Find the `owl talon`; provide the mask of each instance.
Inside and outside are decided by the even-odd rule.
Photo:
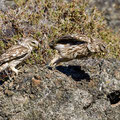
[[[55,66],[54,64],[48,63],[46,66],[47,68],[52,70]]]
[[[50,64],[46,64],[47,69],[48,68],[52,66]]]
[[[19,70],[15,69],[17,70],[14,71],[17,76],[18,76]]]
[[[19,72],[20,71],[15,68],[16,67],[11,66],[13,67],[10,66],[11,70],[15,72],[15,73],[17,76]]]

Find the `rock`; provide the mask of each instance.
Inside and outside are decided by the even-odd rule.
[[[3,90],[1,91],[0,100],[0,112],[3,119],[18,120],[22,120],[27,119],[31,120],[35,119],[37,120],[41,119],[50,120],[52,119],[57,120],[62,120],[66,119],[73,120],[97,120],[110,119],[119,120],[120,116],[119,108],[120,108],[119,100],[120,88],[120,84],[117,75],[116,71],[120,72],[119,71],[120,65],[120,61],[112,59],[107,60],[103,59],[94,59],[90,58],[86,60],[75,60],[67,62],[60,66],[56,66],[56,70],[50,70],[44,66],[44,70],[41,70],[41,66],[37,65],[38,70],[36,74],[36,69],[32,69],[32,70],[26,73],[21,74],[21,76],[16,77],[12,84],[10,83],[4,87],[4,84],[1,86]],[[6,90],[6,94],[10,92],[6,89],[11,87],[14,83],[14,90],[12,86],[12,89],[15,93],[11,96],[7,96],[3,94],[3,91]],[[29,69],[26,67],[23,69]],[[16,89],[16,86],[20,87]],[[31,69],[31,67],[28,68]]]
[[[5,120],[1,117],[0,115],[0,120]]]
[[[29,101],[28,97],[26,96],[24,96],[17,94],[13,96],[12,97],[12,101],[14,105],[18,105],[22,107],[23,107],[23,105],[28,103]]]
[[[116,69],[118,70],[115,70],[114,74],[116,79],[119,80],[120,80],[120,69]]]
[[[9,89],[13,89],[13,81],[9,83]]]
[[[5,94],[8,96],[12,96],[14,93],[14,92],[9,90],[5,90]]]
[[[80,67],[84,66],[86,67],[82,69],[87,72],[89,75],[91,79],[97,79],[99,80],[99,84],[98,88],[102,90],[100,91],[107,93],[112,93],[110,92],[120,90],[120,80],[118,78],[119,78],[119,74],[120,62],[114,59],[107,60],[101,59],[102,60],[91,59],[87,59],[89,60],[84,60],[79,62],[79,64],[82,66]],[[117,77],[117,80],[116,78]]]
[[[115,30],[116,31],[118,31],[120,27],[120,19],[119,15],[120,9],[120,1],[118,0],[106,0],[108,1],[104,0],[90,0],[90,3],[91,7],[96,6],[103,14],[107,22],[108,26],[109,26]]]
[[[4,12],[10,9],[8,8],[10,7],[14,9],[16,8],[16,4],[15,4],[14,0],[0,0],[0,10],[4,11]]]
[[[39,86],[40,84],[40,79],[38,79],[32,78],[32,86],[35,87]]]
[[[5,5],[5,0],[1,0],[0,3],[0,10],[5,11],[7,10],[7,7]]]

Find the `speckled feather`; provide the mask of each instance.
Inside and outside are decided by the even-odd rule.
[[[74,35],[67,35],[60,37],[55,41],[52,41],[50,44],[49,43],[50,47],[54,49],[54,46],[57,44],[68,44],[72,45],[83,44],[91,41],[90,38],[89,38],[84,35],[79,34],[81,35],[72,34]]]
[[[67,61],[74,59],[80,59],[85,57],[89,57],[91,54],[104,51],[105,50],[105,46],[99,39],[87,37],[86,35],[82,35],[72,34],[74,35],[69,35],[63,36],[59,38],[54,42],[52,42],[51,41],[50,46],[52,49],[56,49],[58,51],[58,55],[55,55],[54,59],[50,62],[50,64],[59,63],[58,61],[62,62],[66,61],[67,58]]]
[[[18,45],[14,45],[10,48],[4,53],[0,56],[0,72],[1,72],[7,68],[10,67],[12,70],[13,71],[16,73],[17,76],[19,71],[15,68],[15,67],[25,59],[29,57],[31,53],[31,51],[32,51],[34,47],[38,46],[39,42],[38,44],[38,41],[37,41],[32,38],[28,37],[29,38],[23,38],[21,42],[18,43]]]
[[[5,53],[0,56],[0,64],[2,64],[9,61],[9,62],[15,59],[20,58],[24,56],[28,53],[28,49],[26,47],[18,45],[14,45],[14,46],[8,49]],[[17,56],[17,57],[16,58],[16,56]]]

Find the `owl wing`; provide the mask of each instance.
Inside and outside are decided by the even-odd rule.
[[[0,64],[2,64],[6,62],[11,61],[15,59],[18,59],[24,57],[28,52],[28,48],[25,47],[20,45],[14,45],[14,46],[8,49],[5,53],[0,56]]]
[[[53,47],[57,44],[63,44],[66,45],[64,44],[76,45],[83,44],[87,43],[87,40],[89,43],[90,38],[89,38],[84,35],[76,35],[72,34],[74,35],[67,35],[60,37],[55,41],[53,41],[49,44],[51,48],[55,48]]]
[[[63,36],[59,38],[58,39],[56,42],[56,43],[65,44],[72,44],[70,45],[81,44],[86,43],[85,39],[87,38],[84,36],[79,37],[81,36],[77,37],[79,36],[70,35],[65,35],[67,36]]]

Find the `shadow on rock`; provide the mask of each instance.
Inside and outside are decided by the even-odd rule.
[[[116,91],[115,91],[107,95],[107,96],[109,99],[111,104],[115,104],[119,102],[120,102],[120,90]]]
[[[9,80],[9,76],[7,75],[5,71],[4,71],[0,73],[0,85],[4,84],[5,81]],[[9,74],[9,73],[8,72],[8,74]]]
[[[85,73],[85,71],[80,69],[82,68],[79,66],[74,66],[68,65],[70,66],[57,66],[56,69],[65,74],[68,76],[70,76],[76,81],[82,81],[80,80],[84,79],[89,82],[90,81],[90,77],[89,74]]]

